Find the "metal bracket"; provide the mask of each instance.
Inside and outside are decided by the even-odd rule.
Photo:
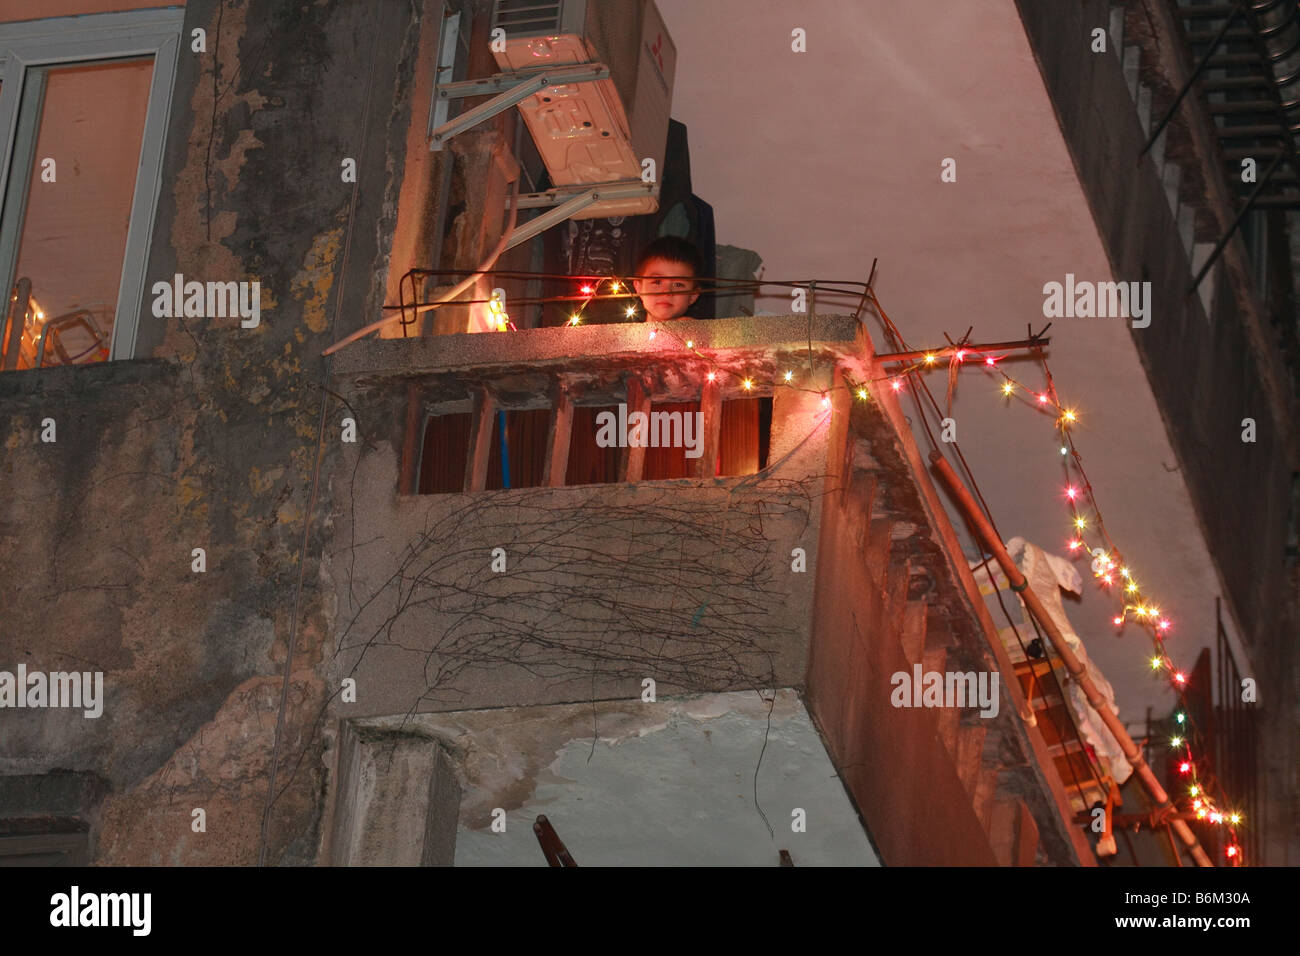
[[[553,207],[514,230],[510,235],[504,248],[509,249],[530,239],[593,204],[602,200],[638,198],[647,194],[653,195],[657,184],[635,180],[590,186],[586,191],[572,195],[572,186],[565,190],[555,189],[544,192],[521,195],[516,200],[518,208],[536,208]]]
[[[457,57],[457,48],[460,32],[460,13],[450,13],[444,9],[444,18],[440,28],[438,61],[436,67],[434,83],[434,93],[431,98],[427,133],[431,135],[434,130],[448,121],[450,108],[450,98],[439,96],[437,91],[453,82]]]
[[[430,149],[437,152],[455,135],[507,110],[522,101],[550,87],[609,79],[610,69],[602,63],[589,63],[549,68],[532,72],[498,74],[482,79],[436,84],[433,96],[435,119],[438,104],[461,98],[495,94],[491,99],[453,119],[445,121],[429,132]]]

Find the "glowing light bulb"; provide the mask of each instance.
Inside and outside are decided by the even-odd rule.
[[[585,295],[591,295],[594,291],[593,287],[589,285],[584,285],[580,288],[580,292]]]
[[[1003,396],[1011,396],[1014,392],[1015,388],[1014,384],[1010,382],[1005,382],[1002,387]]]
[[[635,316],[636,310],[634,306],[630,306],[625,310],[625,316],[630,317]]]
[[[901,382],[897,379],[893,379],[891,382],[891,387],[893,391],[897,392],[902,388]]]
[[[657,331],[652,328],[649,331],[649,339],[652,340],[656,337]]]
[[[576,314],[570,316],[570,324],[575,326],[579,324],[580,317]]]
[[[1068,454],[1068,449],[1065,445],[1060,448],[1060,452],[1063,456]]]
[[[1121,567],[1120,572],[1122,576],[1127,580],[1130,576],[1130,571],[1125,567]]]
[[[959,362],[963,360],[966,354],[966,350],[960,350],[956,353],[956,357]]]
[[[857,393],[858,398],[865,401],[868,397],[868,391],[864,388],[860,388]]]
[[[619,281],[613,281],[610,286],[611,290],[616,293],[620,291],[621,287]]]
[[[1076,517],[1074,522],[1077,530],[1084,530],[1086,527],[1086,519],[1081,516]]]
[[[1118,616],[1113,619],[1113,624],[1118,627],[1123,624],[1124,620],[1123,616]]]
[[[1082,542],[1076,539],[1077,540],[1071,540],[1068,544],[1069,550],[1077,550],[1082,546]]]
[[[1063,414],[1064,420],[1072,423],[1076,421],[1076,413],[1072,410],[1067,409]]]
[[[707,375],[707,380],[710,382],[714,382],[716,379],[716,372],[710,371]]]
[[[1238,852],[1238,848],[1234,845],[1227,847],[1226,852],[1227,857],[1232,858],[1236,856]]]
[[[1179,768],[1180,772],[1185,774],[1189,772],[1191,768],[1190,762],[1185,761],[1180,764]]]
[[[1186,716],[1184,713],[1180,712],[1176,715],[1175,719],[1178,724],[1182,724],[1185,722]]]
[[[1153,670],[1158,670],[1162,665],[1162,660],[1159,658],[1152,658],[1150,662]]]
[[[1067,488],[1066,495],[1069,499],[1074,500],[1077,496],[1078,492],[1077,489],[1072,486]]]
[[[823,395],[821,399],[821,403],[823,408],[829,408],[831,404],[830,396]]]
[[[1131,581],[1126,585],[1126,591],[1131,593],[1137,591],[1137,586],[1135,582]]]
[[[1038,395],[1038,400],[1040,404],[1045,404],[1048,400],[1048,396],[1044,393]]]
[[[984,363],[988,366],[995,366],[995,359],[992,357],[987,357]]]
[[[693,348],[693,341],[688,339],[685,346],[689,349]]]
[[[1167,620],[1161,620],[1159,623],[1159,629],[1163,631],[1167,630],[1171,627],[1171,623]]]
[[[1187,678],[1184,673],[1179,672],[1174,675],[1174,681],[1181,685],[1185,683]]]
[[[1229,816],[1229,822],[1233,825],[1238,825],[1241,821],[1241,815],[1237,813],[1234,813]]]
[[[792,379],[793,373],[791,370],[787,370],[784,374],[784,380],[789,383]]]
[[[1216,811],[1210,814],[1210,818],[1211,822],[1218,824],[1223,822],[1223,816],[1220,812]]]
[[[1190,788],[1189,792],[1191,796],[1196,797],[1199,792],[1199,787],[1193,784]],[[1201,801],[1197,800],[1197,806],[1200,806]]]
[[[746,378],[742,382],[742,387],[746,390],[752,389],[753,384],[751,379]]]
[[[924,357],[925,364],[933,364],[935,361],[935,356],[930,353],[926,353]]]
[[[1170,746],[1175,748],[1181,746],[1182,742],[1182,738],[1177,736],[1170,739]]]

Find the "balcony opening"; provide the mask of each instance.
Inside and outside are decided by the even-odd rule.
[[[674,432],[670,429],[668,437],[677,439],[664,446],[646,448],[642,480],[662,480],[694,477],[698,475],[698,463],[700,459],[687,457],[682,436],[682,431],[680,427]],[[680,403],[653,403],[652,414],[678,415],[683,423],[687,416],[699,412],[701,408],[700,401]]]
[[[717,477],[754,475],[768,464],[773,401],[771,397],[756,397],[723,401],[721,408],[720,440]]]
[[[418,489],[419,494],[435,494],[458,493],[463,491],[469,455],[469,447],[473,418],[473,413],[466,412],[430,416],[427,421],[422,448]]]
[[[551,410],[547,408],[499,411],[493,415],[493,428],[486,483],[487,490],[541,487],[544,483],[544,469],[551,423]],[[504,420],[505,429],[505,455],[503,458],[502,426]]]
[[[619,466],[622,449],[616,446],[601,448],[596,441],[599,428],[596,417],[602,412],[610,412],[617,416],[618,406],[575,406],[572,411],[572,429],[565,485],[611,483],[619,481]]]

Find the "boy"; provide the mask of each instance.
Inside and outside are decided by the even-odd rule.
[[[645,321],[667,321],[681,319],[700,296],[697,280],[705,274],[703,259],[694,245],[683,239],[672,236],[661,236],[650,243],[642,250],[635,267],[635,275],[645,277],[632,279],[633,289],[640,298],[645,314]]]

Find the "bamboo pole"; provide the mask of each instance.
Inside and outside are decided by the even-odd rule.
[[[929,458],[933,467],[953,497],[959,509],[997,561],[1014,589],[1045,632],[1071,677],[1082,689],[1086,698],[1114,736],[1145,789],[1161,809],[1172,806],[1169,797],[1126,729],[1098,691],[1086,669],[1070,648],[1059,629],[1013,561],[987,519],[978,508],[970,493],[949,464],[938,451],[931,451]],[[1170,823],[1199,866],[1212,867],[1212,863],[1185,821],[1175,817]]]

